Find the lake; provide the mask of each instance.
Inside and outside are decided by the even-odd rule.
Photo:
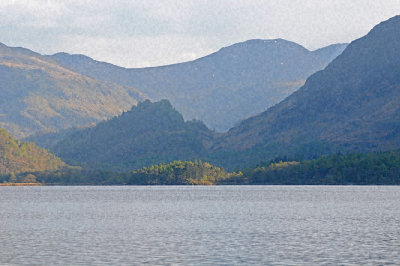
[[[302,264],[306,265],[325,264],[400,264],[400,187],[376,186],[206,186],[80,187],[0,187],[0,265],[39,264],[55,265],[104,264],[131,265],[136,264],[233,265]]]

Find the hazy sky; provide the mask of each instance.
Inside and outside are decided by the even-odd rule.
[[[10,46],[22,46],[46,55],[62,51],[85,54],[96,59],[127,67],[155,66],[191,60],[203,56],[234,43],[256,38],[262,39],[281,38],[297,42],[309,49],[314,49],[334,43],[350,41],[366,34],[372,27],[380,22],[400,13],[400,0],[243,0],[84,0],[0,0],[0,41]]]

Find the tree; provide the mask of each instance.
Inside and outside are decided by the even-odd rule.
[[[20,182],[23,183],[34,183],[38,182],[36,180],[36,176],[32,174],[29,174],[21,178]]]

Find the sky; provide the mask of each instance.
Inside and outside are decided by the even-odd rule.
[[[140,67],[157,66],[193,60],[216,51],[223,47],[251,39],[268,39],[281,38],[296,42],[311,50],[335,43],[349,42],[366,34],[376,24],[400,13],[400,0],[0,0],[0,42],[10,46],[24,47],[43,54],[51,54],[59,52],[66,52],[74,54],[84,54],[100,61],[104,61],[126,67]]]

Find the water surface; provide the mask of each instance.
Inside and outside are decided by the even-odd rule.
[[[0,264],[70,264],[116,264],[120,265],[145,264],[225,265],[238,264],[248,265],[283,264],[381,264],[400,263],[400,187],[270,186],[216,186],[212,187],[170,186],[140,187],[0,187]]]

